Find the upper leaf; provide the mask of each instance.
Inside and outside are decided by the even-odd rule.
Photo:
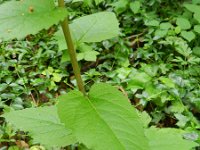
[[[6,2],[0,5],[0,37],[4,40],[8,40],[16,38],[18,39],[23,38],[27,35],[30,34],[35,34],[39,31],[43,29],[47,29],[48,28],[54,24],[56,24],[67,16],[67,12],[66,9],[62,8],[56,8],[53,0],[22,0],[20,1],[14,1]]]
[[[85,42],[100,42],[103,40],[109,39],[115,37],[119,34],[119,28],[118,26],[119,24],[114,13],[110,12],[101,12],[99,13],[98,13],[82,17],[75,20],[73,22],[70,26],[74,40],[80,43]]]
[[[75,138],[72,135],[70,130],[66,129],[64,125],[60,123],[60,121],[57,115],[57,112],[56,107],[52,106],[53,107],[47,107],[31,108],[18,111],[13,111],[2,116],[5,117],[7,121],[14,125],[17,129],[21,129],[23,131],[29,131],[33,138],[35,143],[39,143],[45,145],[49,147],[58,146],[58,147],[72,144],[76,142]]]
[[[97,150],[113,149],[114,150],[147,150],[148,146],[147,141],[144,135],[142,125],[136,112],[129,102],[127,98],[123,94],[113,87],[109,85],[105,84],[95,84],[89,93],[89,98],[84,97],[81,93],[77,91],[73,91],[64,96],[59,97],[58,110],[58,114],[61,120],[66,126],[68,128],[72,130],[76,137],[78,141],[84,144],[89,148]]]

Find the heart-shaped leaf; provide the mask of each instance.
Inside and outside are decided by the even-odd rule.
[[[181,18],[177,18],[176,24],[180,27],[182,28],[180,29],[190,29],[191,27],[191,25],[188,19],[180,17]]]
[[[70,25],[71,32],[73,36],[73,40],[77,46],[85,42],[87,43],[96,42],[100,42],[103,40],[105,40],[118,36],[119,32],[119,24],[116,17],[114,13],[108,12],[100,12],[102,13],[98,13],[85,16],[74,20]],[[59,48],[61,50],[67,49],[67,48],[63,32],[62,33],[61,28],[57,33],[56,31],[55,38],[56,38],[58,42]]]
[[[196,36],[195,35],[192,31],[182,31],[181,34],[182,37],[186,39],[186,40],[190,42],[194,39],[195,39]]]
[[[119,28],[118,26],[119,24],[116,17],[114,13],[110,12],[101,12],[99,13],[98,13],[82,17],[75,20],[73,22],[70,26],[75,42],[76,41],[80,43],[85,42],[100,42],[103,40],[109,39],[115,37],[119,34]]]
[[[120,92],[115,88],[109,85],[101,83],[93,86],[90,91],[88,98],[83,96],[79,91],[73,91],[63,96],[59,97],[58,109],[58,113],[61,120],[66,126],[68,128],[72,130],[76,137],[79,142],[85,144],[89,148],[97,150],[113,149],[114,150],[145,150],[149,149],[147,141],[139,118],[135,110],[126,97]]]

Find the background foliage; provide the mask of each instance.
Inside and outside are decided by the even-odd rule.
[[[67,0],[65,4],[71,7],[68,9],[71,19],[101,11],[112,11],[116,13],[120,23],[121,32],[120,37],[114,39],[92,44],[89,43],[80,45],[77,49],[79,54],[79,62],[82,67],[82,75],[88,88],[95,82],[107,82],[118,86],[119,90],[129,97],[132,104],[139,110],[146,123],[146,126],[153,125],[157,127],[173,127],[190,132],[185,134],[185,138],[200,142],[199,124],[200,116],[200,88],[199,84],[200,66],[200,47],[199,42],[200,27],[199,0],[188,1],[184,0],[149,0],[151,1],[141,0],[130,1],[128,0],[84,0],[86,1],[76,0],[72,1]],[[56,31],[60,30],[55,25],[47,30],[44,30],[35,36],[31,35],[22,40],[16,40],[4,42],[0,40],[0,115],[13,109],[18,110],[27,108],[54,104],[57,96],[65,93],[74,88],[76,84],[72,73],[72,69],[68,59],[62,57],[65,48],[61,47],[62,43],[58,38]],[[32,139],[25,133],[18,132],[15,135],[15,129],[1,119],[0,122],[0,145],[1,149],[24,147],[32,146]],[[86,48],[88,53],[84,56]],[[0,0],[1,4],[5,0]]]

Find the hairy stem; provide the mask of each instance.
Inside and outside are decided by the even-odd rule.
[[[69,27],[68,19],[67,16],[63,22],[61,22],[62,29],[65,37],[65,38],[68,49],[68,52],[70,56],[70,58],[72,65],[74,73],[77,83],[79,89],[85,96],[86,94],[84,86],[84,83],[81,77],[80,69],[78,63],[76,56],[76,50],[75,50],[73,41],[71,35]],[[64,0],[58,0],[59,7],[61,7],[65,8],[65,5]]]

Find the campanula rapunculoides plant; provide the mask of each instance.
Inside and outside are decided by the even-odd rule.
[[[58,0],[58,6],[56,6],[53,0],[27,0],[15,1],[13,0],[0,5],[0,37],[3,41],[14,39],[20,39],[30,34],[35,34],[43,29],[47,29],[55,24],[61,24],[64,37],[67,47],[79,91],[74,90],[62,96],[58,97],[58,102],[55,106],[32,108],[16,111],[12,111],[3,115],[7,121],[14,125],[18,129],[29,132],[35,143],[39,143],[49,148],[56,147],[62,147],[76,143],[80,144],[84,144],[87,148],[95,150],[103,150],[107,149],[118,150],[175,150],[179,149],[184,150],[188,150],[197,145],[193,142],[183,139],[179,130],[171,129],[158,129],[154,127],[149,128],[145,128],[136,110],[130,103],[127,97],[110,85],[104,83],[94,84],[88,93],[85,90],[77,60],[75,48],[84,43],[97,42],[117,36],[119,32],[118,23],[114,13],[110,12],[102,12],[79,18],[73,21],[69,25],[64,0]],[[95,1],[97,4],[102,1]]]

